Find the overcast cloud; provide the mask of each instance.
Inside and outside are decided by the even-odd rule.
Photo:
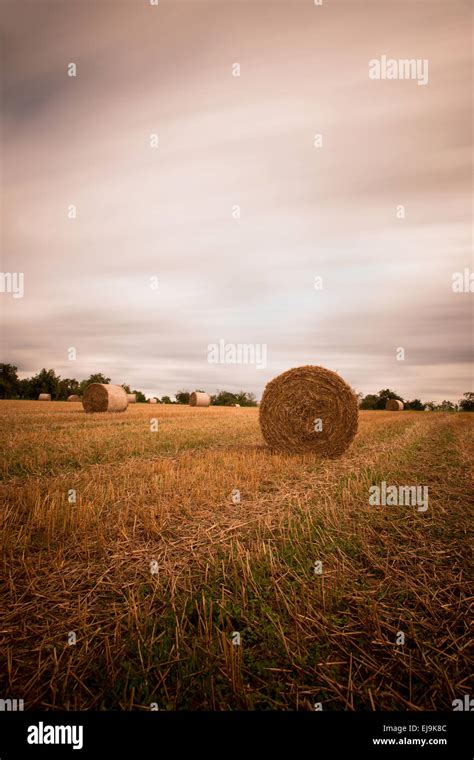
[[[472,294],[452,292],[452,273],[473,267],[471,231],[471,67],[469,2],[324,2],[320,8],[308,0],[236,2],[161,0],[156,8],[146,0],[129,2],[2,2],[0,6],[2,57],[2,272],[25,272],[25,294],[21,300],[2,293],[3,359],[18,366],[22,378],[50,366],[62,376],[81,379],[98,370],[153,395],[173,394],[179,388],[250,390],[260,396],[266,382],[280,371],[303,364],[320,364],[338,371],[354,388],[367,394],[389,386],[407,398],[456,399],[472,387]],[[425,87],[412,80],[369,80],[369,60],[383,56],[429,60],[429,82]],[[208,343],[226,342],[267,344],[268,367],[208,364]],[[67,77],[68,63],[77,63],[77,78]],[[67,219],[68,205],[77,205],[77,219]],[[159,149],[150,148],[151,133],[159,134]],[[68,361],[69,347],[76,347],[77,361]],[[232,64],[240,63],[241,77],[232,76]],[[405,362],[395,358],[398,347],[405,348]],[[316,133],[322,134],[322,148],[312,145]],[[231,216],[234,205],[241,206],[241,219]],[[399,205],[405,206],[405,219],[396,218]],[[322,277],[322,290],[313,287],[317,276]]]

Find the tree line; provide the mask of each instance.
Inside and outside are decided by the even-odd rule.
[[[52,369],[42,369],[35,375],[29,378],[19,379],[17,372],[18,368],[10,364],[0,364],[0,399],[37,399],[40,393],[50,394],[53,400],[66,400],[71,395],[82,396],[85,389],[90,383],[100,383],[109,384],[112,380],[101,373],[92,374],[89,378],[79,381],[73,378],[62,378]],[[236,404],[243,406],[257,406],[257,401],[253,393],[242,391],[235,393],[228,391],[218,391],[216,395],[211,395],[211,403],[215,405],[232,406]],[[175,402],[170,396],[154,397],[158,403],[167,404],[188,404],[191,391],[181,390],[175,394]],[[137,403],[144,403],[148,400],[142,391],[136,389],[132,390],[128,384],[123,383],[122,386],[126,393],[132,393],[136,395]]]
[[[383,389],[377,394],[369,394],[365,396],[359,393],[359,408],[367,410],[385,409],[385,406],[388,399],[396,399],[402,402],[405,410],[416,410],[421,411],[425,410],[436,411],[474,411],[474,393],[470,392],[464,393],[462,398],[456,403],[449,400],[445,400],[440,403],[430,402],[422,402],[420,399],[406,400],[395,392],[389,389]]]
[[[86,387],[91,383],[110,383],[111,379],[100,373],[92,374],[89,378],[81,381],[72,378],[60,378],[53,369],[43,369],[30,378],[18,379],[17,368],[10,364],[0,364],[0,399],[37,399],[40,393],[49,393],[54,400],[67,400],[69,395],[82,395]],[[433,402],[423,402],[419,399],[406,400],[390,389],[382,389],[378,394],[358,395],[360,408],[367,410],[385,409],[387,399],[396,399],[402,401],[406,410],[457,411],[474,411],[474,392],[463,393],[463,398],[456,403],[446,400],[438,404]],[[231,406],[237,404],[243,407],[257,407],[257,401],[253,393],[242,391],[237,393],[221,390],[211,397],[212,405]],[[191,391],[179,390],[175,395],[175,401],[170,396],[154,397],[160,404],[188,404]],[[121,384],[127,393],[134,393],[138,403],[144,403],[148,400],[142,391],[135,389],[131,390],[129,385]]]

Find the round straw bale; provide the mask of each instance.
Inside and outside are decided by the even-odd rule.
[[[78,395],[73,394],[69,396],[68,395],[67,401],[70,402],[80,402],[81,400],[80,396]]]
[[[149,398],[151,399],[147,399],[147,403],[151,404],[155,404],[157,403],[157,399],[155,398]]]
[[[128,404],[126,391],[120,386],[97,383],[92,383],[85,388],[83,399],[83,406],[86,412],[121,412],[126,410]]]
[[[136,394],[134,393],[127,393],[127,399],[129,404],[134,403],[136,403]]]
[[[189,405],[191,406],[204,407],[208,407],[210,404],[210,398],[209,394],[202,392],[193,392],[190,396],[189,401]]]
[[[45,401],[51,401],[51,394],[45,393],[40,393],[38,397],[38,400]]]
[[[404,409],[404,404],[400,400],[394,399],[388,399],[385,406],[385,409],[391,411],[400,411]]]
[[[323,457],[336,457],[342,454],[351,443],[357,431],[358,421],[358,404],[356,395],[340,376],[334,372],[319,366],[303,366],[286,371],[269,382],[264,391],[259,410],[259,420],[264,439],[271,448],[287,453],[293,452],[297,453],[312,452]]]

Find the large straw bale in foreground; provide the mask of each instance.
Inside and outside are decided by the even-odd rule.
[[[391,411],[400,411],[404,409],[404,403],[396,399],[388,399],[386,403],[385,409]]]
[[[73,394],[69,396],[68,395],[67,401],[70,402],[80,402],[81,400],[80,396],[78,395]]]
[[[126,391],[120,386],[97,383],[92,383],[85,388],[83,399],[83,406],[86,412],[121,412],[126,410],[128,404]]]
[[[271,448],[288,453],[293,452],[297,453],[312,452],[323,457],[336,457],[342,454],[352,442],[357,431],[358,421],[358,404],[356,395],[350,387],[341,377],[334,372],[318,366],[303,366],[286,371],[269,382],[264,391],[260,405],[259,414],[261,430],[266,442]]]
[[[134,393],[128,393],[130,394],[126,394],[127,396],[128,404],[137,403],[136,396],[136,394]]]
[[[190,394],[189,403],[190,406],[205,407],[209,406],[211,400],[209,394],[202,392],[194,392]]]
[[[51,394],[45,393],[40,393],[38,397],[38,400],[45,401],[51,401]]]

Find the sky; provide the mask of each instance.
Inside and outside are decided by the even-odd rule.
[[[407,399],[456,400],[472,388],[472,292],[453,292],[454,273],[472,272],[472,204],[471,3],[454,0],[380,0],[376,1],[300,0],[184,0],[82,1],[0,1],[1,86],[1,271],[24,274],[24,297],[2,291],[2,360],[16,365],[22,378],[52,366],[61,376],[82,379],[97,371],[150,395],[172,395],[179,389],[253,391],[259,398],[268,380],[291,367],[315,363],[337,371],[357,392],[372,393],[388,387]],[[370,79],[370,61],[383,58],[427,61],[428,82],[403,77]],[[219,343],[265,347],[266,365],[209,363],[209,346]]]

